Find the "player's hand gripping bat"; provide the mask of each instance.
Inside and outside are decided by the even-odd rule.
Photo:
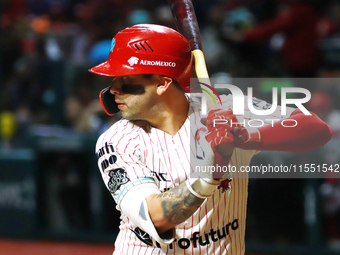
[[[191,0],[168,0],[178,30],[188,41],[191,47],[194,56],[195,70],[197,77],[200,82],[207,83],[210,85],[208,72],[206,67],[202,46],[199,28],[196,16],[193,5]],[[234,145],[232,144],[228,144],[220,145],[224,148],[221,148],[224,152],[229,155],[233,153]],[[207,105],[208,111],[216,108],[215,102],[211,98],[210,96],[206,96],[207,101]],[[200,85],[204,93],[209,94],[206,92],[207,88],[204,88]],[[212,91],[208,92],[211,93]]]

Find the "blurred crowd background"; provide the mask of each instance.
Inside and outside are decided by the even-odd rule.
[[[115,210],[115,205],[100,179],[93,150],[98,136],[121,116],[109,117],[102,111],[97,94],[110,83],[110,78],[93,75],[87,71],[91,67],[107,60],[112,37],[123,28],[140,23],[154,23],[176,28],[166,0],[0,0],[0,216],[0,237],[57,238],[113,242],[119,223],[119,214]],[[201,32],[203,47],[209,72],[212,78],[260,78],[255,95],[270,102],[273,87],[304,87],[312,93],[312,98],[305,106],[330,125],[333,135],[332,140],[325,146],[313,152],[296,154],[284,153],[260,153],[253,163],[266,162],[274,165],[293,163],[299,164],[314,163],[340,164],[340,1],[336,0],[193,0]],[[295,247],[288,252],[300,254],[311,250],[340,252],[340,180],[331,175],[324,179],[300,179],[250,180],[247,231],[247,241],[249,249],[280,251],[281,247]],[[24,224],[20,213],[33,216]],[[16,199],[22,199],[20,205],[12,203]],[[22,195],[18,189],[29,191]]]

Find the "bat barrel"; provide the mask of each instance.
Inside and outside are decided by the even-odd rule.
[[[195,62],[195,69],[197,77],[200,80],[204,79],[204,81],[210,85],[209,77],[206,66],[203,52],[199,28],[193,5],[191,0],[168,0],[178,31],[187,39],[191,47],[194,56]],[[235,146],[231,143],[220,146],[225,155],[231,155]],[[214,101],[209,97],[207,97],[207,105],[208,111],[217,107],[214,105]]]
[[[177,29],[188,41],[191,47],[191,50],[198,50],[196,49],[202,50],[202,46],[199,28],[193,5],[191,0],[168,0],[173,16],[174,16]]]

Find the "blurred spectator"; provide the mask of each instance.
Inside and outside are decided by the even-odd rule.
[[[278,0],[279,15],[269,20],[263,22],[253,27],[247,31],[231,31],[231,33],[226,33],[227,38],[236,42],[255,43],[262,43],[271,39],[274,34],[281,33],[284,35],[284,41],[282,47],[282,57],[284,65],[291,77],[316,77],[318,65],[318,42],[319,38],[317,34],[317,26],[318,16],[314,8],[308,1],[300,0]]]
[[[128,26],[132,26],[138,24],[145,24],[152,23],[151,15],[150,14],[147,10],[141,9],[137,9],[132,11],[131,11],[127,18],[127,24]]]
[[[46,153],[41,159],[41,161],[44,171],[41,172],[42,186],[41,202],[43,214],[43,223],[49,228],[53,230],[69,230],[73,228],[86,228],[90,226],[89,184],[89,177],[86,172],[86,164],[89,164],[88,159],[84,155],[68,152],[66,153]]]
[[[320,186],[320,191],[323,197],[323,203],[324,207],[323,208],[325,217],[324,218],[326,234],[329,246],[334,249],[340,249],[340,180],[336,178],[330,178],[325,180],[325,182]]]
[[[80,98],[71,94],[66,100],[65,105],[66,116],[71,128],[78,132],[84,133],[91,132],[97,132],[100,127],[101,123],[100,119],[96,115],[100,106],[99,101],[94,101],[90,103],[87,107],[82,103]]]
[[[176,29],[175,23],[170,9],[168,5],[161,5],[155,9],[154,14],[155,24],[157,24],[173,28],[174,29]]]
[[[88,175],[83,171],[85,171],[82,166],[76,163],[75,156],[69,155],[60,155],[55,169],[58,173],[60,180],[60,189],[58,193],[63,209],[65,213],[68,225],[73,227],[84,228],[89,227],[89,216],[90,212],[89,197],[89,189],[90,183],[88,179]]]
[[[2,111],[4,112],[0,112],[0,136],[1,144],[0,149],[4,149],[7,150],[11,148],[11,142],[15,135],[16,131],[16,122],[14,114],[10,111]]]
[[[77,131],[82,132],[86,132],[90,131],[89,119],[88,118],[84,112],[84,108],[78,98],[74,96],[69,96],[66,100],[65,104],[66,116],[72,127]]]
[[[89,61],[91,65],[96,65],[104,61],[102,60],[104,59],[108,59],[109,54],[109,50],[111,46],[111,39],[105,39],[107,40],[102,40],[94,44],[91,48],[89,52]]]
[[[338,109],[334,109],[333,106],[332,97],[327,93],[323,91],[316,91],[312,93],[311,98],[307,105],[307,109],[315,113],[324,121],[328,124],[331,130],[332,135],[332,139],[324,146],[324,157],[323,161],[329,164],[334,164],[340,162],[340,153],[339,149],[340,141],[340,112]]]
[[[339,149],[340,143],[340,111],[333,109],[332,98],[326,93],[322,91],[316,91],[312,93],[311,99],[307,104],[308,110],[312,111],[315,113],[328,124],[332,132],[332,139],[324,147],[325,152],[323,158],[323,163],[327,163],[329,165],[339,164],[340,160],[340,153]],[[327,176],[320,188],[320,192],[322,196],[323,202],[324,229],[329,240],[328,243],[332,248],[340,248],[340,181],[333,174],[330,170]]]
[[[222,37],[227,39],[226,44],[229,50],[227,52],[228,58],[223,61],[228,63],[229,68],[228,70],[233,76],[238,77],[257,77],[261,71],[266,69],[267,61],[258,61],[259,59],[263,59],[266,54],[264,51],[265,47],[262,45],[256,45],[241,43],[237,41],[233,41],[229,40],[228,36],[232,34],[240,34],[245,32],[252,28],[256,22],[256,18],[250,10],[249,8],[242,6],[223,13],[220,28],[221,26],[221,31]]]

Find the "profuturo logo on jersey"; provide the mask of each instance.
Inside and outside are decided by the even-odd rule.
[[[224,226],[220,229],[216,230],[212,229],[211,228],[209,233],[205,233],[203,237],[199,232],[195,232],[193,233],[191,238],[190,239],[186,238],[175,239],[173,243],[172,243],[168,246],[170,249],[174,249],[174,245],[177,243],[178,247],[181,249],[189,249],[192,245],[194,249],[201,246],[205,246],[227,237],[230,233],[231,229],[233,232],[239,228],[239,224],[238,219],[235,219]],[[159,243],[157,241],[156,243],[157,247],[161,247]]]

